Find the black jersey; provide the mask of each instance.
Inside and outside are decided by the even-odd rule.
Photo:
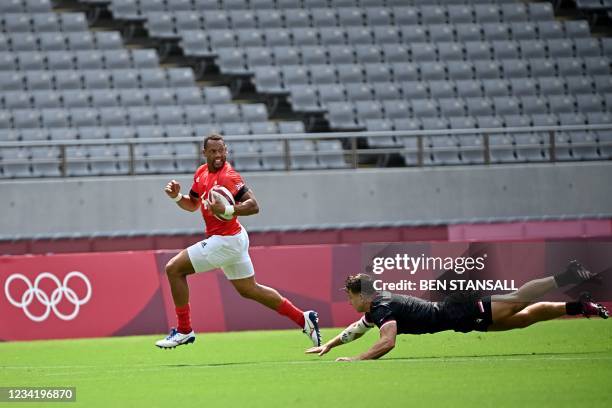
[[[466,332],[473,330],[485,331],[487,326],[491,323],[490,299],[481,299],[470,296],[460,297],[450,297],[441,302],[431,302],[413,296],[394,294],[387,292],[381,292],[372,301],[370,311],[365,314],[365,319],[368,324],[374,324],[380,328],[387,322],[396,321],[398,334],[415,334],[434,333],[446,330],[452,330]]]

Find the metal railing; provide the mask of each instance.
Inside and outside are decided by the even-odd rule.
[[[571,144],[572,148],[595,148],[608,147],[612,150],[612,123],[597,125],[549,126],[479,129],[461,129],[361,132],[308,133],[225,136],[230,152],[230,159],[278,157],[279,152],[248,152],[232,151],[232,142],[279,141],[282,145],[282,155],[285,171],[295,170],[290,157],[318,155],[343,155],[346,164],[345,168],[358,168],[363,157],[396,154],[405,156],[410,155],[416,156],[416,166],[423,166],[425,152],[480,152],[483,158],[478,164],[491,164],[491,153],[490,136],[504,134],[547,133],[547,141],[538,147],[548,152],[547,158],[538,161],[557,162],[557,145],[555,136],[557,132],[576,132],[580,131],[597,132],[610,131],[610,135],[603,140],[575,144]],[[138,161],[169,159],[194,160],[194,166],[202,161],[200,148],[196,149],[195,145],[201,146],[203,137],[192,137],[139,138],[121,139],[72,140],[42,141],[22,141],[0,142],[0,158],[4,149],[12,148],[47,147],[59,147],[59,156],[55,158],[32,159],[26,158],[0,160],[1,165],[18,164],[57,164],[63,177],[68,176],[67,170],[70,163],[120,162],[127,163],[126,169],[122,174],[112,173],[114,175],[156,174],[156,172],[136,172]],[[194,143],[194,155],[136,157],[135,150],[136,145],[187,143]],[[73,146],[128,146],[128,156],[88,158],[71,158],[66,155],[67,148]],[[341,140],[344,146],[343,150],[333,151],[291,151],[292,140]],[[466,136],[475,135],[480,142],[475,146],[456,146],[425,148],[424,137]],[[415,138],[417,142],[410,145],[398,142],[396,146],[380,148],[363,148],[360,141],[366,138],[384,138]],[[496,145],[494,151],[538,148],[533,144],[515,145]],[[601,156],[602,161],[609,158]]]

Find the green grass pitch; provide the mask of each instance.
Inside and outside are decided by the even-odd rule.
[[[381,360],[350,363],[335,363],[336,357],[356,354],[374,342],[378,334],[374,329],[362,339],[335,349],[322,358],[303,354],[308,341],[299,331],[271,331],[200,334],[195,344],[171,350],[159,350],[152,345],[159,336],[145,336],[74,340],[0,343],[0,386],[76,386],[77,403],[49,403],[51,407],[219,407],[390,407],[394,406],[437,407],[612,407],[612,321],[575,319],[542,323],[526,329],[500,333],[477,333],[463,334],[448,332],[431,335],[398,337],[397,347]],[[339,330],[326,329],[322,333],[327,340]],[[35,406],[29,402],[18,406]]]

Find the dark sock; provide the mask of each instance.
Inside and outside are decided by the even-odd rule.
[[[574,260],[569,263],[565,270],[555,275],[554,278],[557,287],[560,287],[572,284],[578,284],[593,278],[593,275],[589,271],[585,269],[583,265]]]
[[[566,314],[569,315],[577,315],[582,314],[583,310],[582,309],[582,304],[579,302],[567,302],[566,305]]]
[[[569,268],[564,271],[559,273],[554,276],[555,284],[556,282],[557,287],[561,287],[572,284],[579,283],[576,281],[576,277],[575,272],[570,269]]]

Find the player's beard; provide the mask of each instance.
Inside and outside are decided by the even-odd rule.
[[[220,157],[222,158],[212,160],[212,166],[209,165],[209,167],[211,167],[216,171],[222,168],[226,161],[226,157]]]

